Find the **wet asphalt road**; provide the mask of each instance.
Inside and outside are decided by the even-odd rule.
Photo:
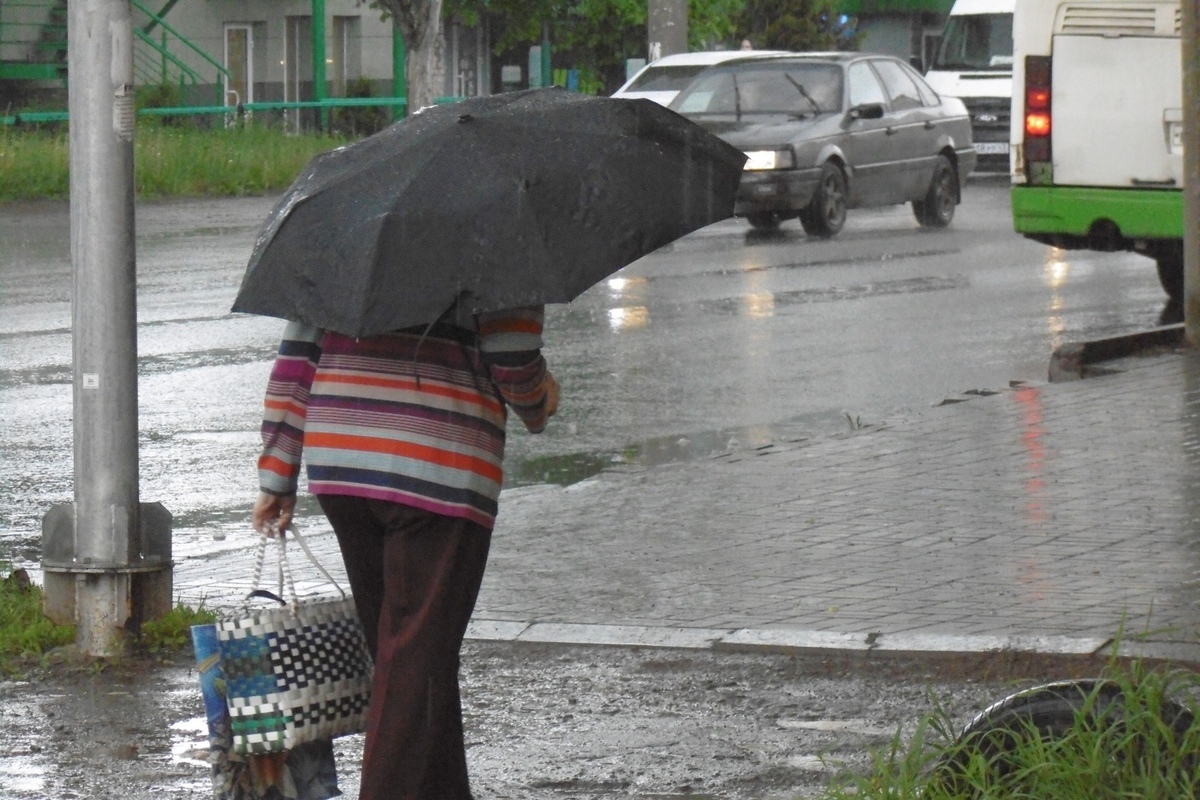
[[[469,771],[476,800],[669,800],[781,800],[817,796],[830,781],[867,770],[875,754],[886,752],[897,734],[905,747],[920,718],[937,710],[954,733],[979,710],[1022,687],[1067,674],[1039,664],[1015,664],[999,672],[960,662],[863,661],[861,656],[794,657],[763,652],[753,653],[468,642],[463,651],[462,684]],[[7,800],[154,800],[211,798],[205,727],[195,673],[184,662],[165,664],[117,663],[104,670],[59,668],[28,681],[0,681],[0,793]],[[335,740],[340,787],[350,799],[357,795],[363,736]]]
[[[706,456],[735,438],[743,443],[793,439],[836,430],[854,419],[866,424],[920,414],[941,399],[970,390],[1045,379],[1048,355],[1059,343],[1144,329],[1157,323],[1165,301],[1150,261],[1135,255],[1056,251],[1012,234],[1006,182],[989,177],[969,182],[956,219],[947,231],[921,230],[907,207],[853,212],[843,233],[831,241],[809,240],[793,220],[772,236],[753,233],[739,220],[720,222],[631,265],[569,305],[549,307],[546,353],[564,388],[562,411],[541,437],[512,432],[505,471],[509,485],[577,480],[618,462],[650,463]],[[211,547],[215,535],[242,529],[256,485],[253,471],[261,395],[281,325],[277,320],[228,314],[254,236],[273,201],[272,197],[146,203],[138,207],[141,500],[162,502],[173,514],[177,555]],[[0,491],[0,558],[36,561],[40,519],[52,504],[71,499],[70,283],[69,218],[66,203],[5,206],[0,211]]]
[[[1136,256],[1055,252],[1011,233],[1005,183],[993,179],[971,182],[955,223],[948,231],[920,231],[907,208],[853,213],[843,234],[831,242],[807,240],[793,222],[776,236],[750,235],[740,221],[722,223],[632,265],[570,305],[550,308],[547,353],[564,387],[563,411],[544,436],[512,435],[507,466],[510,483],[569,482],[613,464],[702,457],[734,437],[752,442],[820,434],[846,425],[844,412],[867,423],[921,414],[944,396],[1044,378],[1049,352],[1062,342],[1144,329],[1157,323],[1165,302],[1150,262]],[[814,792],[842,767],[857,768],[898,729],[908,730],[939,701],[958,724],[975,710],[1035,678],[1053,677],[1046,668],[985,681],[957,664],[858,667],[775,655],[468,643],[463,659],[473,780],[480,798],[669,797],[776,798]],[[162,501],[174,514],[176,555],[211,549],[224,532],[243,531],[254,489],[253,463],[261,394],[281,322],[227,314],[253,238],[271,198],[143,204],[138,217],[141,473],[142,499]],[[194,758],[203,733],[195,676],[186,665],[138,666],[107,671],[60,672],[29,684],[0,682],[0,796],[117,798],[207,797],[206,768]],[[39,522],[49,505],[71,497],[70,286],[68,219],[65,203],[0,207],[0,497],[0,559],[36,561]],[[352,736],[337,745],[344,786],[353,797],[361,741]]]

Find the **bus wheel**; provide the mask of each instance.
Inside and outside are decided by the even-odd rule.
[[[943,155],[939,155],[933,173],[933,178],[924,199],[912,203],[914,215],[922,227],[947,227],[953,219],[958,196],[958,181],[953,164]]]
[[[1154,255],[1156,262],[1158,275],[1162,288],[1173,302],[1182,302],[1184,292],[1183,281],[1183,252],[1182,243],[1163,243],[1156,250]]]

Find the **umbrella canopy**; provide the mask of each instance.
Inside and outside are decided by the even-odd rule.
[[[459,299],[478,312],[524,305],[569,301],[614,271],[684,234],[731,215],[745,155],[675,113],[649,101],[590,97],[553,88],[476,98],[423,110],[368,138],[314,157],[267,218],[257,239],[233,310],[305,322],[353,336],[364,336],[431,322]]]

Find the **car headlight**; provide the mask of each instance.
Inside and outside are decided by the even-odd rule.
[[[790,147],[770,150],[746,151],[747,159],[743,170],[754,171],[784,169],[791,169],[795,167],[795,157]]]

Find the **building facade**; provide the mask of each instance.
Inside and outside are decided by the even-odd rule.
[[[187,106],[312,100],[314,96],[314,54],[323,49],[325,97],[364,96],[403,96],[405,87],[396,85],[404,70],[395,64],[404,52],[390,19],[384,19],[380,11],[353,0],[132,0],[134,39],[135,78],[139,87],[170,86]],[[0,100],[9,104],[40,95],[40,105],[66,89],[66,0],[0,0]],[[446,23],[444,96],[470,96],[487,93],[492,85],[485,28]],[[323,21],[323,48],[314,37],[314,18]]]

